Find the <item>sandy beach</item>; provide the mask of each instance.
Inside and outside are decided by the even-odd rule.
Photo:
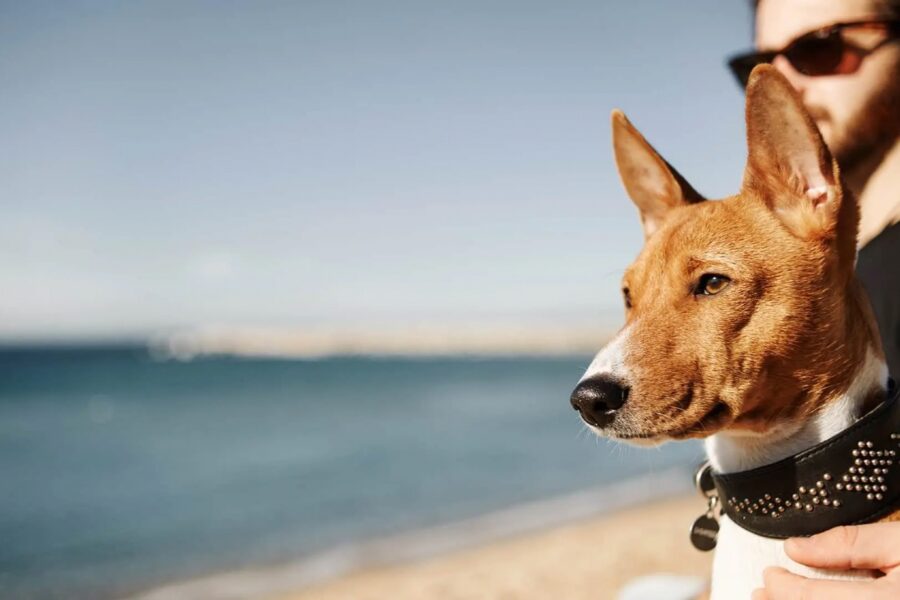
[[[698,552],[690,544],[687,535],[689,525],[702,509],[704,503],[695,495],[684,495],[672,499],[642,504],[613,513],[572,523],[536,533],[527,534],[409,564],[364,570],[290,594],[277,596],[278,600],[500,600],[556,599],[561,600],[613,600],[624,583],[639,575],[662,572],[675,574],[704,576],[710,571],[711,555]]]

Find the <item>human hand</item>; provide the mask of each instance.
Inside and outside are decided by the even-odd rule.
[[[900,598],[900,522],[884,522],[857,526],[838,527],[808,538],[791,538],[785,542],[785,551],[790,558],[799,563],[812,567],[843,570],[854,569],[871,570],[875,572],[876,579],[863,581],[836,581],[811,579],[794,574],[780,567],[768,567],[763,573],[765,588],[753,591],[752,600],[893,600]]]

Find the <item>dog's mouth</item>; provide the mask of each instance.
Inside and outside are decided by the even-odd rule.
[[[659,431],[636,433],[623,433],[611,432],[616,439],[628,441],[654,441],[675,440],[699,437],[706,437],[714,432],[731,418],[731,410],[724,402],[716,401],[712,407],[699,420],[686,427]]]

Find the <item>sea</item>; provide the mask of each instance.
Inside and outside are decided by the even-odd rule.
[[[442,357],[410,358],[344,357],[310,360],[210,356],[187,361],[163,360],[141,345],[100,347],[0,348],[0,598],[53,599],[260,597],[282,586],[297,586],[352,569],[432,553],[577,518],[688,489],[691,470],[702,457],[699,444],[687,442],[642,450],[602,440],[586,431],[567,399],[591,357]]]

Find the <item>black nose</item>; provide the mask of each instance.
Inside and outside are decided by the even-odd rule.
[[[573,408],[578,411],[586,422],[597,427],[603,427],[610,424],[615,417],[616,411],[624,405],[628,398],[629,388],[612,379],[601,377],[585,379],[577,385],[570,398]]]

